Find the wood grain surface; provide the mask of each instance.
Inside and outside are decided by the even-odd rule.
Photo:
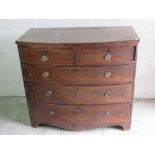
[[[124,130],[130,130],[133,103],[137,54],[137,48],[139,39],[132,27],[86,27],[84,28],[47,28],[31,29],[28,31],[16,41],[18,46],[21,65],[29,112],[32,126],[36,127],[41,124],[47,124],[69,130],[80,130],[110,126],[122,126]]]

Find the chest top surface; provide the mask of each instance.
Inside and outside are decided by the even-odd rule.
[[[139,40],[138,36],[137,35],[132,27],[75,27],[73,28],[34,28],[30,29],[17,40],[16,43],[38,43],[57,44],[66,44],[89,43],[99,43],[114,42],[133,41],[138,42]]]

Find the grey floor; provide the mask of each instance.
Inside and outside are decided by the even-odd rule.
[[[0,97],[0,134],[10,134],[8,135],[16,134],[14,135],[21,134],[25,134],[23,135],[31,134],[29,135],[38,134],[43,135],[47,134],[54,135],[59,135],[63,134],[68,135],[72,134],[93,135],[134,135],[155,134],[155,100],[138,99],[134,101],[134,102],[131,131],[125,131],[121,130],[121,128],[110,127],[95,129],[84,131],[68,131],[49,126],[40,126],[37,128],[32,128],[30,125],[30,121],[29,119],[27,106],[25,97]]]

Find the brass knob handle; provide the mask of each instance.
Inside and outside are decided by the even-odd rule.
[[[51,91],[46,91],[45,94],[47,96],[52,96],[53,94],[53,92]]]
[[[43,72],[43,77],[45,78],[49,76],[49,72]]]
[[[48,57],[46,56],[42,56],[41,58],[41,62],[42,61],[44,62],[48,60]]]
[[[109,91],[105,92],[104,96],[107,97],[105,98],[111,97],[111,93],[112,92]]]
[[[111,59],[111,55],[110,54],[106,54],[108,55],[104,55],[106,56],[104,57],[105,61],[109,61]]]
[[[110,112],[104,112],[104,117],[106,118],[111,116]]]
[[[48,113],[49,116],[53,116],[54,115],[54,111],[50,110]]]
[[[112,72],[106,72],[105,75],[106,78],[110,78],[112,74],[110,73]]]

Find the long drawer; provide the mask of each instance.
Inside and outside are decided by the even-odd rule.
[[[80,106],[66,105],[48,104],[44,103],[44,104],[34,102],[30,102],[31,114],[34,120],[37,120],[43,123],[44,122],[51,124],[49,123],[68,123],[79,124],[77,123],[84,124],[82,123],[86,124],[93,123],[91,124],[110,123],[121,123],[126,122],[130,120],[130,103],[119,104],[109,105],[98,105]]]
[[[107,104],[114,103],[131,102],[132,92],[132,84],[111,85],[109,86],[71,86],[61,85],[41,84],[31,82],[27,82],[26,84],[27,90],[28,100],[32,101],[41,102],[53,103],[66,104],[75,104],[79,105],[86,104]]]
[[[134,64],[130,64],[131,65],[106,66],[102,67],[59,67],[41,66],[27,65],[23,65],[24,73],[24,79],[27,81],[43,82],[56,83],[74,84],[89,85],[94,85],[111,84],[115,84],[132,82],[133,81],[134,73]]]

